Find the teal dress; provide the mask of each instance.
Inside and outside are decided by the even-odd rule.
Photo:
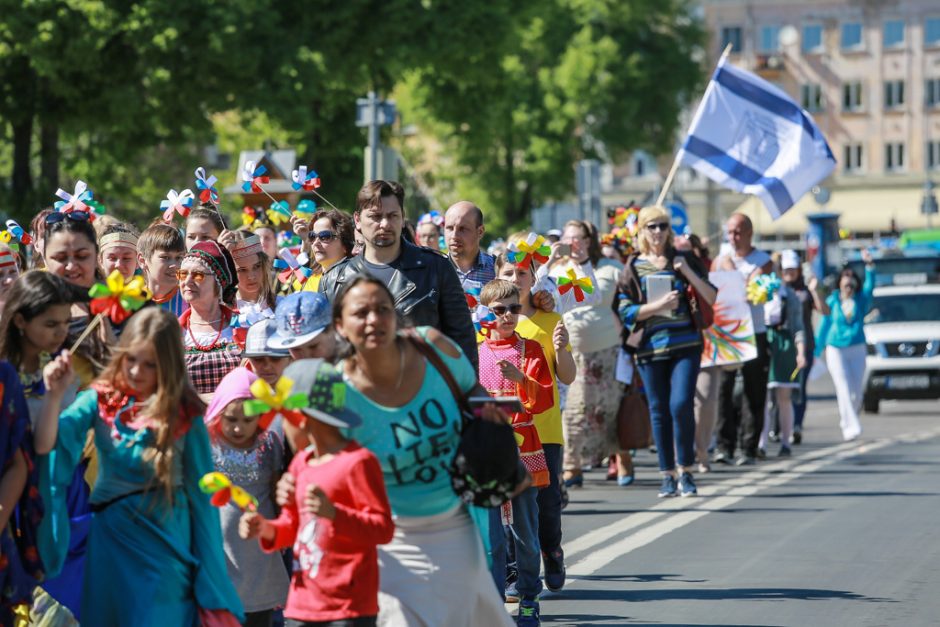
[[[143,458],[155,442],[155,432],[148,428],[132,429],[122,418],[135,403],[132,397],[121,407],[100,406],[97,390],[85,390],[61,415],[55,449],[48,455],[50,482],[43,497],[53,510],[64,510],[66,492],[81,458],[88,431],[92,429],[99,458],[99,472],[91,497],[93,514],[86,558],[81,608],[82,624],[107,626],[132,623],[138,626],[165,625],[194,626],[199,624],[198,610],[228,610],[242,620],[242,605],[227,574],[218,512],[198,487],[199,478],[214,470],[208,436],[201,417],[195,415],[174,444],[172,501],[168,499],[163,487],[153,482],[153,463]],[[46,551],[68,550],[68,525],[62,525],[54,546],[41,548]]]

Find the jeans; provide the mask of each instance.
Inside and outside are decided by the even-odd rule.
[[[507,543],[501,516],[501,508],[495,507],[487,510],[489,518],[489,534],[491,555],[492,559],[491,572],[497,590],[501,598],[505,598],[506,575],[507,569]]]
[[[812,367],[814,360],[813,354],[806,357],[806,365],[799,375],[800,383],[799,393],[794,394],[794,400],[793,404],[794,410],[794,429],[801,432],[807,405],[807,390],[808,374]]]
[[[667,358],[638,365],[647,396],[653,433],[661,471],[675,470],[677,449],[679,466],[690,467],[695,463],[694,449],[695,437],[694,398],[696,383],[700,367],[701,353],[699,349],[681,350]]]
[[[552,554],[561,548],[562,533],[561,522],[561,493],[559,480],[562,470],[562,458],[563,448],[561,444],[543,444],[543,448],[547,462],[550,476],[550,485],[539,490],[537,498],[538,514],[538,534],[541,551],[548,554]]]
[[[760,436],[763,429],[768,379],[769,355],[766,333],[755,333],[757,357],[744,363],[740,370],[743,380],[743,396],[746,401],[747,412],[736,402],[734,390],[737,371],[723,372],[719,392],[718,448],[730,456],[734,454],[739,438],[743,454],[750,457],[756,457]]]
[[[538,523],[539,515],[537,500],[538,488],[530,487],[511,500],[513,519],[512,524],[507,527],[513,539],[518,577],[516,584],[516,589],[521,599],[535,600],[542,590],[542,583],[540,578],[541,560]]]

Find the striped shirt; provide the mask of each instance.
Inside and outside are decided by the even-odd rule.
[[[660,312],[642,321],[644,331],[642,341],[637,349],[636,358],[639,363],[670,359],[675,352],[686,349],[702,348],[702,339],[692,320],[688,304],[684,296],[687,283],[677,276],[671,267],[661,270],[648,261],[638,258],[633,265],[643,291],[643,302],[633,302],[622,292],[618,294],[617,309],[618,316],[629,333],[636,329],[640,306],[647,301],[647,289],[648,277],[655,275],[671,277],[673,289],[680,293],[678,308],[670,313]]]

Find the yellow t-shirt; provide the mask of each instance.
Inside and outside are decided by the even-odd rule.
[[[552,340],[552,336],[556,325],[562,319],[559,314],[552,312],[546,312],[539,310],[530,319],[520,315],[516,331],[522,338],[537,341],[541,346],[548,363],[554,383],[553,388],[553,403],[551,408],[533,417],[542,444],[564,444],[558,384],[556,373],[556,355]],[[571,351],[570,344],[566,350]]]

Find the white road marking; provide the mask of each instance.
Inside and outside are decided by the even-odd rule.
[[[926,432],[905,434],[864,443],[850,442],[821,449],[783,461],[762,465],[761,469],[712,485],[701,487],[697,498],[675,498],[651,507],[651,511],[637,513],[586,534],[564,546],[566,556],[571,557],[601,546],[567,567],[567,577],[574,579],[591,575],[623,556],[654,541],[711,513],[731,506],[764,489],[779,486],[842,460],[872,452],[898,443],[913,443],[940,436],[940,427]],[[640,530],[610,545],[612,540],[635,528]]]

